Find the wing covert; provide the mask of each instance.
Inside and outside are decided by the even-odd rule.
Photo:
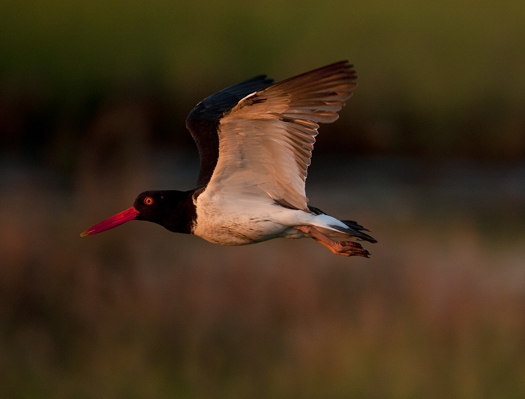
[[[235,105],[243,98],[247,95],[270,86],[274,81],[265,77],[267,75],[260,75],[255,77],[231,86],[220,91],[206,98],[197,104],[194,109],[190,112],[186,120],[186,125],[192,136],[198,148],[200,159],[200,170],[197,182],[197,187],[205,186],[209,180],[217,163],[219,142],[217,131],[218,118],[226,111]]]
[[[213,190],[230,190],[248,195],[267,195],[280,204],[294,208],[308,211],[305,189],[305,182],[319,123],[329,123],[338,119],[338,112],[352,94],[352,90],[357,86],[355,70],[345,60],[283,81],[249,95],[223,114],[218,123],[219,151],[219,159],[209,184],[213,186]]]

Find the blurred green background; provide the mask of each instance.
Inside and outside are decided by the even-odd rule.
[[[525,4],[522,0],[396,1],[206,1],[6,1],[0,2],[0,366],[0,398],[520,398],[525,396]],[[198,154],[184,126],[185,116],[198,101],[224,87],[263,72],[277,80],[346,58],[356,65],[360,85],[335,124],[322,126],[306,188],[312,204],[338,217],[354,219],[370,229],[380,243],[368,246],[371,259],[339,258],[311,240],[278,240],[240,248],[214,246],[195,237],[170,234],[154,224],[135,223],[83,240],[80,231],[130,206],[136,194],[146,189],[191,188],[197,176]]]

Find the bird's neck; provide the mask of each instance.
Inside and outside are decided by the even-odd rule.
[[[165,191],[166,199],[169,206],[166,207],[161,218],[156,222],[172,232],[191,234],[193,225],[196,217],[196,212],[193,200],[193,196],[194,190],[182,192],[180,191]]]

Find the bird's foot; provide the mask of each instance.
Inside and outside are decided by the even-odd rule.
[[[370,253],[365,249],[358,243],[351,241],[337,241],[333,240],[318,230],[314,227],[310,226],[296,226],[295,228],[305,233],[321,244],[328,248],[335,254],[345,256],[354,256],[369,257]]]
[[[333,246],[324,245],[328,248],[335,254],[339,255],[348,256],[359,256],[368,258],[371,254],[358,243],[350,241],[334,241],[335,245]]]

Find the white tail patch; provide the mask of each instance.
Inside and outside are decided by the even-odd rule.
[[[333,217],[326,214],[315,215],[315,217],[313,225],[318,228],[324,233],[331,237],[346,238],[352,237],[352,235],[344,231],[349,229],[344,223],[337,219]]]

